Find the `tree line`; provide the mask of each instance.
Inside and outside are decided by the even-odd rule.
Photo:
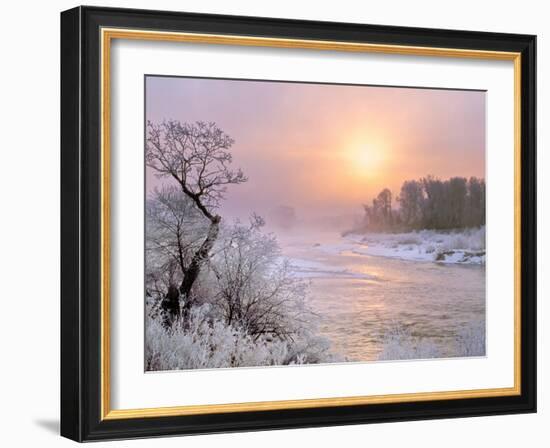
[[[486,191],[484,179],[473,177],[468,178],[460,177],[453,177],[447,180],[443,180],[430,176],[416,180],[408,180],[402,183],[399,195],[394,199],[391,191],[386,187],[373,199],[371,204],[364,204],[365,217],[362,226],[367,231],[432,229],[441,230],[484,226],[486,215],[485,209]]]

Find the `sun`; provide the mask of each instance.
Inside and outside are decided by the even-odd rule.
[[[371,177],[377,173],[386,165],[387,159],[387,152],[379,145],[369,144],[352,145],[347,152],[346,157],[354,172],[367,177]]]

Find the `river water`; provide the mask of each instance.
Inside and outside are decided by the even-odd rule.
[[[319,317],[319,332],[331,340],[331,350],[353,361],[367,361],[376,360],[381,352],[384,336],[393,327],[398,326],[405,329],[414,337],[437,345],[442,348],[451,347],[456,335],[473,323],[485,320],[485,267],[476,265],[459,265],[412,261],[354,253],[351,249],[349,240],[345,240],[335,233],[300,232],[279,237],[284,255],[291,259],[297,275],[310,281],[309,303]]]

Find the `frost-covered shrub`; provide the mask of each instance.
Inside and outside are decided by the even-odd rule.
[[[467,241],[465,237],[461,234],[453,234],[455,235],[450,235],[448,239],[443,244],[441,249],[445,250],[449,250],[466,249],[467,247]]]
[[[441,247],[444,250],[460,250],[481,251],[485,251],[485,226],[475,229],[468,229],[462,232],[457,232],[449,234],[445,239]]]
[[[211,302],[219,315],[227,324],[241,327],[254,337],[264,336],[284,340],[292,339],[310,325],[313,316],[306,303],[307,284],[302,280],[292,275],[292,269],[288,261],[282,257],[276,238],[271,234],[262,233],[261,229],[263,222],[254,217],[249,227],[238,223],[224,227],[219,244],[215,249],[210,265],[212,274],[208,280],[212,288]]]
[[[442,356],[441,350],[437,345],[425,338],[414,337],[409,330],[401,326],[394,325],[385,334],[383,338],[382,349],[378,356],[378,360],[394,360],[438,358]]]
[[[330,342],[328,338],[321,336],[316,333],[315,328],[301,330],[293,341],[287,341],[287,354],[283,364],[317,364],[346,361],[344,358],[330,351]]]
[[[329,362],[334,360],[328,349],[327,341],[306,332],[302,334],[294,341],[286,341],[263,337],[255,338],[242,329],[227,324],[223,321],[214,317],[209,304],[192,309],[189,318],[185,323],[178,321],[168,330],[163,327],[161,319],[152,317],[149,313],[146,322],[145,367],[148,371],[188,369],[198,369],[282,365]]]
[[[417,245],[422,243],[421,238],[414,232],[406,234],[401,234],[397,235],[397,241],[399,244],[410,245],[412,244]]]
[[[477,321],[466,325],[461,328],[454,337],[451,337],[447,343],[436,343],[428,338],[414,336],[410,330],[402,326],[395,324],[385,333],[382,339],[382,350],[378,356],[378,360],[398,360],[425,359],[451,357],[460,357],[485,356],[485,325],[483,321]]]
[[[458,333],[456,339],[456,349],[457,356],[465,357],[472,356],[484,356],[486,353],[486,338],[485,325],[483,321],[478,321],[463,327]]]
[[[482,226],[477,229],[470,229],[469,244],[470,248],[474,250],[486,250],[486,226]]]
[[[184,324],[180,321],[176,322],[171,329],[166,330],[158,319],[149,318],[146,323],[146,370],[200,369],[211,368],[279,364],[283,361],[286,355],[286,348],[284,344],[275,342],[268,345],[260,341],[255,341],[242,330],[228,325],[218,319],[211,319],[208,314],[210,310],[208,304],[192,309],[188,321]]]

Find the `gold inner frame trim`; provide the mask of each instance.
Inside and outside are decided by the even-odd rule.
[[[101,28],[101,230],[101,370],[101,399],[100,411],[102,420],[193,415],[223,413],[294,409],[389,403],[510,396],[521,394],[521,262],[521,53],[462,49],[344,42],[316,40],[271,38],[225,35],[150,31],[134,29]],[[265,47],[391,54],[420,56],[449,57],[513,61],[514,67],[514,262],[514,387],[498,388],[361,396],[217,404],[127,409],[111,409],[110,326],[110,130],[111,123],[110,110],[110,51],[112,39],[120,39]]]

